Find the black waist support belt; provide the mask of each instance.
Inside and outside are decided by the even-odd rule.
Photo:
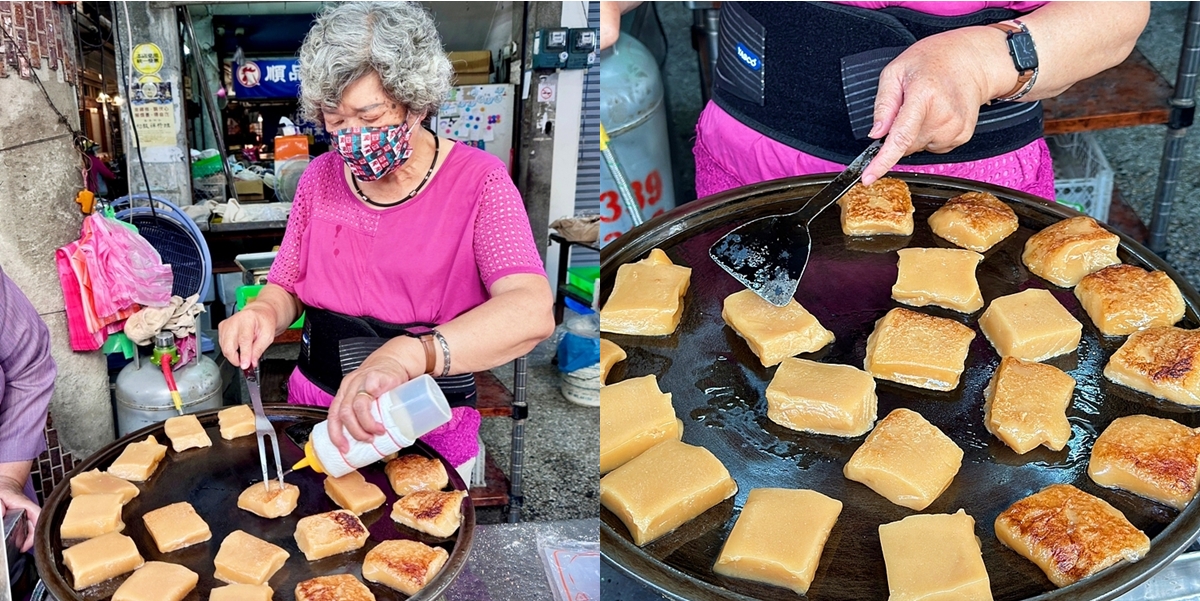
[[[868,144],[866,135],[871,127],[879,73],[893,59],[919,39],[960,27],[982,25],[1018,17],[1020,13],[1006,9],[992,8],[957,17],[936,16],[896,7],[877,10],[819,2],[724,2],[721,7],[718,60],[714,78],[713,101],[734,118],[770,138],[817,157],[844,164],[851,162]],[[970,141],[946,154],[919,152],[899,161],[911,165],[964,162],[985,159],[1021,148],[1044,135],[1041,102],[1006,102],[982,106],[975,133]]]
[[[307,306],[298,366],[302,374],[327,393],[335,396],[344,376],[357,369],[366,358],[389,340],[398,336],[416,337],[429,332],[436,324],[424,323],[394,324],[367,317],[356,317]],[[460,406],[475,407],[477,398],[474,374],[468,373],[435,379],[452,408]]]

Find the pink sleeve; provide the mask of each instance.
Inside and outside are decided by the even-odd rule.
[[[300,254],[312,209],[311,192],[315,175],[307,171],[299,182],[281,246],[268,274],[268,282],[281,286],[295,296],[295,284],[300,276]],[[311,165],[316,169],[318,164],[314,161]]]
[[[546,275],[530,226],[529,220],[519,193],[503,167],[498,167],[486,175],[476,218],[473,242],[476,260],[482,280],[489,290],[495,281],[508,275],[519,274],[533,274]]]

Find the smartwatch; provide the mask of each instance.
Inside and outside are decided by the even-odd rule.
[[[1009,52],[1018,73],[1018,80],[1016,86],[1009,92],[994,100],[993,102],[1003,102],[1016,100],[1026,95],[1033,87],[1036,82],[1039,67],[1036,49],[1033,39],[1026,25],[1019,20],[1015,19],[1008,22],[992,23],[987,26],[999,29],[1006,33]]]

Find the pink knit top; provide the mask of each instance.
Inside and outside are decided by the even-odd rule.
[[[367,316],[393,323],[429,322],[440,325],[487,301],[489,287],[507,274],[545,274],[522,201],[502,162],[482,150],[456,143],[447,150],[443,140],[443,152],[449,152],[444,163],[419,194],[399,206],[377,210],[363,204],[345,180],[343,161],[335,151],[317,157],[301,177],[282,245],[267,279],[294,294],[306,305],[355,316]]]
[[[301,177],[283,242],[267,279],[294,294],[306,305],[361,317],[366,316],[397,324],[423,322],[442,324],[487,301],[492,283],[512,273],[545,274],[524,206],[502,162],[482,150],[456,143],[449,148],[445,162],[420,193],[400,206],[377,210],[364,205],[346,182],[343,159],[334,151],[318,156]],[[470,407],[454,407],[451,421],[421,438],[456,467],[477,456],[480,414]],[[288,382],[289,403],[328,407],[334,399],[295,369]]]
[[[881,9],[891,7],[901,7],[928,14],[943,16],[959,16],[991,8],[1004,8],[1023,13],[1032,11],[1046,4],[1047,1],[917,1],[919,2],[890,0],[884,1],[842,1],[834,0],[834,3],[849,5],[870,9]]]

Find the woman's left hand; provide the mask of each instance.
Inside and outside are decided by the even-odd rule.
[[[0,516],[12,509],[24,509],[28,528],[27,535],[20,548],[23,552],[28,551],[32,548],[34,539],[35,529],[41,510],[39,506],[24,495],[24,483],[19,483],[7,476],[0,476]]]
[[[370,410],[376,398],[421,374],[406,365],[405,356],[411,349],[411,343],[421,344],[414,339],[402,337],[394,339],[370,355],[359,367],[344,378],[329,408],[328,429],[331,442],[343,452],[349,451],[349,442],[343,434],[343,425],[353,438],[365,442],[385,433],[384,426],[375,420]]]
[[[1018,76],[1007,54],[1004,33],[991,27],[969,27],[931,36],[916,42],[885,67],[881,74],[875,103],[874,124],[870,134],[872,138],[887,137],[879,153],[864,172],[862,182],[869,185],[884,175],[905,156],[921,151],[946,153],[970,140],[973,135],[981,106],[1014,85]]]

